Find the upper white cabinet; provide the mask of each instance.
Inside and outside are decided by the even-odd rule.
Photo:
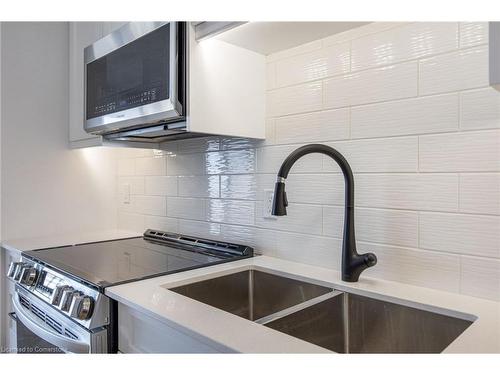
[[[125,22],[70,22],[69,49],[69,139],[71,147],[83,147],[101,144],[101,137],[92,135],[85,132],[84,127],[84,48],[125,24]]]
[[[69,49],[69,137],[69,141],[74,148],[80,145],[87,145],[98,144],[100,141],[100,137],[94,136],[86,133],[83,127],[84,123],[84,48],[102,37],[103,33],[103,24],[99,22],[70,22]]]

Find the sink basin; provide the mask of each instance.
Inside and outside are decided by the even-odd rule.
[[[254,321],[320,296],[332,291],[331,288],[255,270],[248,270],[173,288],[169,290],[247,319]]]
[[[280,316],[268,321],[263,325],[339,353],[440,353],[462,333],[472,322],[468,320],[461,319],[375,299],[349,293],[339,292],[337,295],[284,316]]]

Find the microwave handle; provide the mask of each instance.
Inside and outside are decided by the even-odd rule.
[[[58,347],[62,350],[71,353],[90,353],[90,345],[86,342],[75,340],[59,334],[55,333],[36,322],[36,318],[34,314],[26,310],[20,303],[17,294],[12,298],[13,308],[18,320],[26,326],[33,333],[49,343]]]

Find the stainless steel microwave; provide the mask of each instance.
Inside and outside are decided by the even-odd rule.
[[[85,130],[89,133],[101,135],[105,138],[119,140],[134,140],[157,142],[165,138],[186,133],[187,99],[186,89],[187,85],[187,26],[185,22],[131,22],[87,47],[84,52],[85,76],[84,82],[85,90],[84,98]]]

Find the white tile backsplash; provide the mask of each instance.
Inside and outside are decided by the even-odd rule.
[[[500,260],[463,256],[461,259],[461,292],[468,295],[500,301]]]
[[[360,38],[352,41],[352,70],[364,69],[380,65],[384,65],[396,63],[402,61],[415,59],[430,55],[441,53],[457,49],[458,45],[458,24],[450,22],[429,22],[421,23],[417,22],[411,24]]]
[[[461,93],[460,128],[466,130],[474,130],[496,128],[500,128],[500,91],[490,87],[488,88],[465,92]]]
[[[324,81],[324,108],[335,108],[365,104],[418,96],[417,95],[417,70],[418,66],[416,62],[406,62],[400,64],[351,73],[346,75],[331,78]]]
[[[239,242],[255,247],[256,252],[338,270],[340,265],[343,223],[344,181],[339,168],[329,157],[318,154],[306,155],[294,165],[287,180],[288,216],[271,219],[265,217],[265,189],[274,189],[277,172],[285,158],[296,148],[309,143],[328,144],[343,153],[354,171],[356,232],[358,252],[374,251],[379,263],[361,276],[370,276],[497,300],[500,296],[500,92],[487,87],[488,49],[487,22],[411,23],[377,22],[267,56],[267,112],[265,141],[226,137],[197,138],[167,143],[158,151],[131,149],[120,152],[117,168],[118,224],[120,228],[142,231],[150,227],[219,240]],[[130,184],[131,202],[122,203],[124,184]]]
[[[144,186],[144,194],[149,195],[160,195],[167,196],[165,195],[176,196],[177,194],[177,176],[146,176],[144,179],[145,188]],[[139,192],[134,194],[140,194]]]
[[[488,34],[489,36],[488,27],[488,22],[460,22],[460,47],[463,48],[471,47],[477,45],[488,43]]]
[[[350,68],[350,43],[344,43],[320,49],[316,51],[307,54],[303,54],[280,60],[276,62],[276,86],[281,87],[320,79],[349,72]]]
[[[409,174],[365,174],[356,176],[356,205],[366,207],[418,210],[449,211],[458,211],[458,174]]]
[[[376,104],[353,107],[351,110],[351,134],[352,138],[361,138],[384,137],[419,134],[448,132],[458,130],[459,122],[459,95],[455,93],[443,95],[408,99]]]
[[[500,215],[500,173],[466,173],[464,174],[460,174],[460,191],[459,195],[460,199],[460,212],[467,213],[487,214],[496,215]]]
[[[161,176],[166,174],[166,159],[163,157],[150,157],[148,158],[139,158],[135,159],[135,174],[143,176]]]
[[[213,198],[218,198],[220,194],[219,176],[178,176],[178,195],[182,197]]]
[[[349,139],[349,126],[350,114],[349,109],[340,109],[336,110],[331,110],[316,112],[301,115],[282,117],[275,120],[275,144],[286,144],[310,142],[323,142],[328,140]]]
[[[441,55],[420,61],[419,72],[419,95],[426,95],[483,87],[488,85],[488,46],[481,46],[473,48],[466,49]]]
[[[427,172],[467,172],[500,171],[500,130],[488,130],[490,131],[456,133],[452,134],[445,134],[421,136],[419,142],[419,161],[420,171]]]
[[[355,213],[356,239],[360,241],[364,241],[389,244],[414,248],[418,247],[418,212],[413,211],[361,208],[356,208]],[[344,206],[323,206],[323,235],[342,238],[343,227],[344,223]]]
[[[496,216],[469,215],[426,212],[421,212],[419,229],[420,237],[420,246],[426,249],[480,256],[500,258],[500,217]]]
[[[416,172],[418,168],[418,137],[400,137],[398,138],[370,139],[326,143],[340,152],[349,162],[354,173],[369,172]],[[326,172],[341,172],[335,161],[325,156],[323,170]]]
[[[322,109],[323,95],[323,82],[314,82],[281,88],[267,92],[267,111],[269,116],[279,116],[314,111]]]

